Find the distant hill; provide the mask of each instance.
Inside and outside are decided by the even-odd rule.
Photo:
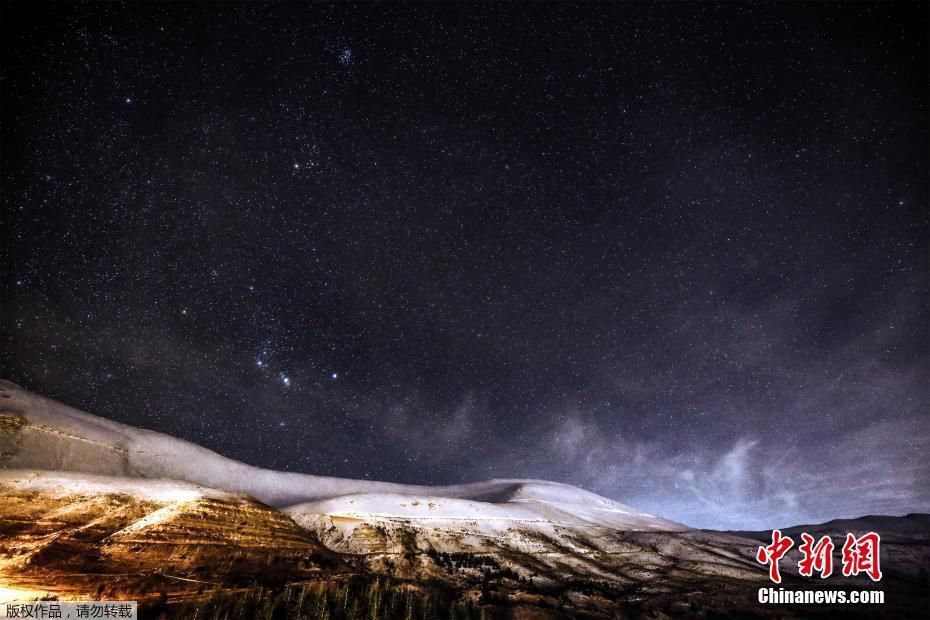
[[[848,532],[860,534],[870,531],[878,532],[885,539],[892,537],[900,537],[910,539],[930,539],[930,514],[922,513],[913,513],[903,516],[868,515],[850,519],[836,519],[817,524],[799,525],[780,528],[781,532],[786,535],[798,535],[803,532],[820,535],[843,536]],[[769,541],[771,537],[771,529],[761,531],[727,531],[727,533],[747,538]]]

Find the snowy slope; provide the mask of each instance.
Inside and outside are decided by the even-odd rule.
[[[134,600],[159,590],[194,600],[205,588],[234,582],[253,592],[310,581],[346,598],[345,579],[376,579],[368,595],[389,583],[403,583],[402,595],[453,596],[457,605],[515,604],[534,618],[546,610],[580,610],[571,617],[616,618],[636,609],[651,617],[681,616],[685,612],[729,612],[733,617],[758,613],[759,606],[745,593],[769,582],[765,568],[754,559],[759,542],[727,533],[693,530],[570,485],[537,480],[497,480],[442,487],[413,486],[278,472],[245,465],[188,442],[93,416],[0,381],[0,593],[18,597],[49,592],[67,598],[100,597],[100,574],[114,577],[106,596]],[[925,514],[899,519],[872,517],[860,520],[882,531],[884,583],[907,592],[926,592],[927,536],[885,536],[898,521],[906,521],[906,531],[925,529]],[[888,609],[893,617],[916,617],[917,598],[893,598]],[[866,524],[839,520],[821,526],[832,531]],[[795,556],[782,568],[787,580],[797,580]]]
[[[397,494],[375,493],[359,493],[291,506],[284,509],[299,521],[302,514],[319,514],[348,519],[394,521],[443,526],[458,522],[480,524],[497,529],[529,525],[541,522],[556,525],[585,528],[596,527],[632,530],[683,530],[678,524],[636,511],[618,503],[567,485],[537,481],[513,484],[508,482],[513,492],[499,494],[492,499],[485,494],[477,494],[483,501],[467,498],[442,496],[431,490],[430,494],[418,493]],[[486,486],[503,485],[503,481],[490,481]]]
[[[31,393],[12,383],[0,380],[0,469],[58,470],[100,475],[178,480],[233,493],[247,494],[275,507],[300,506],[289,511],[295,513],[311,510],[345,510],[346,497],[363,493],[364,512],[389,514],[400,510],[403,497],[434,498],[468,500],[443,503],[445,513],[476,517],[487,512],[509,518],[534,518],[625,529],[688,529],[682,525],[649,515],[604,497],[567,485],[547,481],[500,479],[461,485],[429,487],[281,472],[254,467],[229,459],[195,444],[163,434],[112,422]],[[318,503],[340,497],[332,503]]]
[[[37,492],[47,496],[119,494],[132,496],[139,499],[160,502],[176,502],[206,498],[233,501],[240,500],[241,496],[216,489],[212,489],[181,481],[162,479],[141,480],[137,478],[104,476],[62,471],[46,471],[6,469],[0,469],[0,490],[7,492]]]

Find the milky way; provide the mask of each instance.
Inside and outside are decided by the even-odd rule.
[[[2,3],[2,376],[38,392],[105,417],[183,437],[248,463],[293,471],[418,483],[450,483],[495,477],[547,478],[577,484],[657,514],[698,526],[754,528],[861,515],[930,510],[928,330],[927,10],[919,4],[417,5],[25,5]]]

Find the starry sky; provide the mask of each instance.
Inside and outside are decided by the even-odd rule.
[[[930,511],[930,414],[928,174],[928,9],[921,4],[196,4],[22,4],[2,3],[2,291],[0,375],[37,392],[108,418],[185,438],[247,463],[290,471],[427,484],[505,477],[544,478],[572,483],[690,525],[721,528],[764,528],[867,514]]]

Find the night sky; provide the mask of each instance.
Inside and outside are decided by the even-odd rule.
[[[108,418],[185,438],[247,463],[292,471],[427,484],[527,476],[569,482],[696,527],[762,528],[867,514],[930,511],[930,235],[928,229],[928,9],[926,4],[417,5],[29,4],[2,3],[2,328],[0,375],[36,392]]]

